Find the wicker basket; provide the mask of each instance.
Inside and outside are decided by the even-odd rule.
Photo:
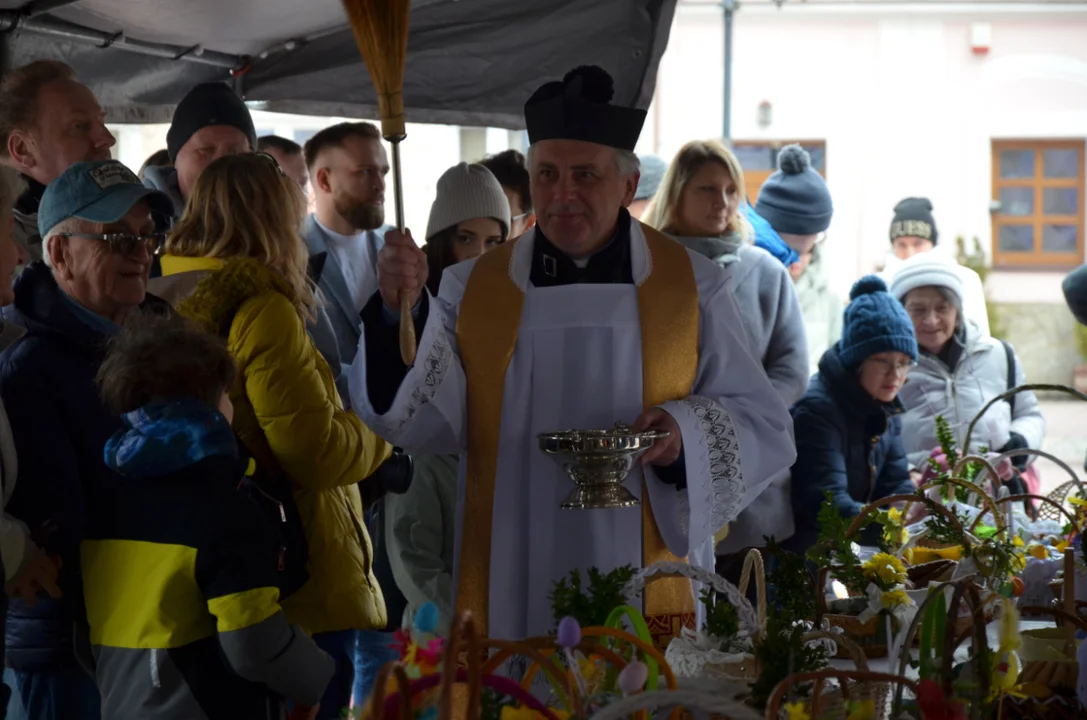
[[[556,714],[519,684],[509,678],[487,671],[482,658],[489,648],[498,648],[524,655],[541,663],[555,688],[572,703],[577,715],[580,710],[579,698],[572,690],[568,677],[529,644],[501,641],[485,641],[479,637],[469,612],[461,612],[455,617],[444,649],[441,672],[412,680],[408,679],[402,666],[397,663],[388,663],[379,672],[371,698],[364,708],[362,717],[368,720],[414,720],[414,710],[422,701],[422,706],[437,705],[439,720],[453,720],[455,709],[458,717],[478,719],[480,712],[482,688],[488,687],[508,697],[513,697],[525,707],[536,712],[547,720],[558,720]],[[387,687],[390,676],[396,680],[396,692],[387,695]]]
[[[1076,660],[1076,649],[1075,630],[1087,631],[1087,622],[1078,616],[1057,608],[1027,607],[1020,610],[1023,615],[1049,615],[1061,622],[1061,627],[1051,631],[1024,631],[1024,646],[1020,654],[1025,663],[1020,679],[1021,683],[1031,662],[1031,649],[1027,642],[1033,632],[1037,644],[1047,646],[1045,652],[1038,654],[1044,658],[1055,649],[1065,654],[1069,667],[1064,672],[1066,677],[1073,678],[1061,686],[1066,692],[1052,696],[1044,700],[1006,695],[1001,699],[1001,715],[1005,718],[1027,719],[1044,718],[1048,720],[1070,720],[1083,717],[1075,691],[1075,679],[1078,675],[1078,664]],[[1039,661],[1044,666],[1052,661]],[[1046,685],[1055,686],[1049,681]]]
[[[778,720],[782,715],[782,709],[790,690],[799,685],[811,684],[810,717],[814,720],[838,720],[847,717],[850,701],[872,701],[874,714],[869,717],[873,720],[889,720],[900,715],[892,712],[891,699],[891,688],[907,688],[916,696],[917,686],[914,681],[903,676],[872,672],[865,670],[846,671],[842,670],[824,670],[815,672],[796,674],[787,677],[776,686],[768,702],[765,716],[766,720]],[[837,680],[837,687],[829,692],[825,690],[826,680]]]
[[[886,637],[886,622],[882,613],[863,622],[855,615],[830,613],[827,606],[825,589],[828,574],[833,568],[822,568],[819,574],[817,584],[817,600],[818,614],[816,620],[817,626],[822,624],[822,620],[826,620],[831,627],[840,628],[847,637],[860,646],[869,658],[880,658],[886,656],[890,639]],[[846,538],[852,538],[857,534],[867,516],[882,507],[899,502],[911,503],[918,499],[913,495],[892,495],[875,501],[864,507],[851,523],[846,532]],[[927,505],[932,509],[944,515],[961,527],[956,516],[941,504],[929,501]],[[840,648],[836,657],[847,657],[844,651]]]
[[[746,555],[739,588],[713,572],[683,563],[659,563],[644,569],[633,578],[624,590],[624,595],[629,598],[640,594],[646,585],[658,578],[671,577],[683,577],[700,582],[725,596],[738,610],[742,624],[752,630],[752,640],[764,629],[766,621],[766,600],[765,572],[761,552],[753,548]],[[751,680],[758,676],[753,655],[743,655],[740,660],[722,662],[718,659],[726,655],[717,650],[696,647],[698,637],[688,630],[678,638],[673,639],[666,654],[673,662],[673,669],[684,677],[701,677],[723,680]],[[754,610],[745,595],[752,577],[756,585],[758,611]]]

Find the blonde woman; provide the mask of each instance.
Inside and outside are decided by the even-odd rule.
[[[344,411],[329,367],[306,334],[305,321],[315,318],[316,300],[306,273],[308,255],[299,231],[307,208],[298,185],[285,176],[271,157],[258,153],[223,157],[210,164],[199,177],[184,214],[167,240],[160,289],[180,312],[210,332],[224,336],[239,369],[230,396],[235,408],[234,429],[259,463],[290,483],[303,525],[308,551],[308,581],[281,603],[289,621],[301,625],[337,663],[336,674],[322,700],[320,717],[336,717],[349,704],[354,671],[351,655],[356,631],[386,625],[384,599],[371,570],[371,544],[365,528],[357,483],[371,475],[390,454],[391,447],[365,427],[356,415]]]
[[[809,375],[809,363],[803,319],[794,287],[785,265],[767,252],[750,244],[747,227],[740,211],[746,196],[742,170],[734,154],[719,142],[710,140],[687,142],[674,157],[646,214],[645,222],[718,263],[731,277],[731,286],[747,333],[751,354],[759,360],[780,397],[790,406],[805,393]],[[732,553],[749,546],[762,546],[764,534],[783,540],[793,531],[786,476],[773,483],[732,524],[727,538],[718,548],[718,553]]]

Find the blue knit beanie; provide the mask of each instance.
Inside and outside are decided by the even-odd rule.
[[[908,355],[913,361],[917,361],[918,351],[913,325],[902,305],[890,295],[883,280],[872,274],[856,282],[850,293],[850,303],[844,311],[842,334],[839,346],[839,356],[844,368],[855,371],[866,358],[879,353],[896,351]]]
[[[833,207],[831,197],[823,178],[812,168],[810,155],[800,145],[794,144],[782,148],[778,155],[779,170],[769,177],[761,187],[755,208],[759,215],[768,221],[776,232],[798,235],[813,235],[824,231],[829,227],[833,213]]]

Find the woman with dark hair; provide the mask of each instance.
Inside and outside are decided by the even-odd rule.
[[[390,563],[397,586],[408,600],[408,618],[424,603],[433,602],[438,608],[438,632],[445,633],[452,614],[452,576],[458,459],[457,455],[414,456],[414,476],[407,493],[385,497],[385,533]],[[498,180],[482,164],[461,164],[448,170],[439,180],[427,228],[427,242],[423,249],[428,257],[429,274],[427,286],[432,295],[437,295],[443,271],[449,266],[480,255],[504,242],[509,235],[510,209]]]
[[[502,187],[492,173],[481,164],[460,163],[446,171],[438,180],[436,197],[431,209],[426,234],[426,244],[423,249],[427,256],[429,273],[427,284],[432,295],[437,296],[442,274],[446,267],[476,257],[506,241],[510,236],[510,209]]]
[[[516,150],[510,149],[486,158],[479,163],[491,171],[500,184],[509,204],[511,217],[509,238],[516,238],[535,225],[536,218],[533,210],[530,189],[530,178],[526,165],[525,155]]]

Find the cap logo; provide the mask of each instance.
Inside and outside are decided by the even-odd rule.
[[[128,184],[140,184],[138,177],[124,165],[120,163],[108,163],[95,168],[89,171],[89,175],[101,190],[117,185]]]

